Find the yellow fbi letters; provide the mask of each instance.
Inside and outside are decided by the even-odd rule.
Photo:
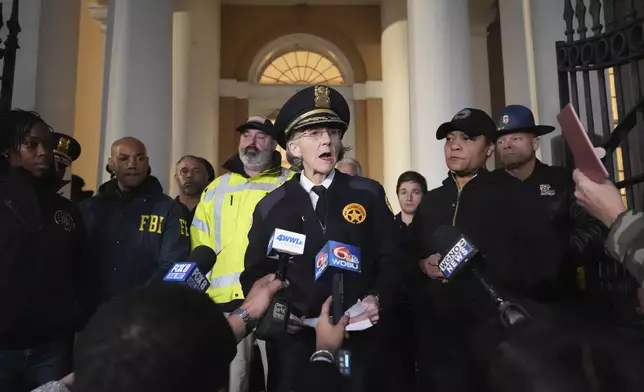
[[[163,225],[164,217],[150,214],[151,215],[141,215],[139,231],[143,232],[146,231],[152,233],[161,234],[163,229]],[[180,234],[184,236],[189,236],[189,228],[186,219],[179,219],[180,229]]]

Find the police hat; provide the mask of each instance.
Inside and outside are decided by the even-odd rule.
[[[454,131],[460,131],[471,137],[475,137],[483,135],[490,141],[494,141],[496,138],[496,127],[491,117],[483,110],[471,108],[465,108],[460,111],[453,117],[451,121],[443,123],[437,130],[436,137],[439,140],[446,138],[447,134]]]
[[[346,131],[350,121],[350,113],[348,104],[342,95],[336,90],[330,87],[320,85],[308,87],[298,92],[285,103],[279,112],[275,122],[275,127],[282,137],[278,138],[278,142],[282,148],[286,148],[286,142],[292,134],[296,131],[314,126],[325,126],[340,130],[343,136]]]
[[[55,158],[68,166],[74,161],[78,159],[81,153],[81,146],[79,142],[75,139],[69,135],[63,134],[57,132],[53,132],[52,135],[54,143],[54,150]]]
[[[505,107],[499,116],[496,123],[497,133],[497,137],[500,136],[513,133],[530,133],[536,136],[541,136],[552,132],[555,128],[552,126],[540,125],[536,125],[533,113],[529,108],[521,105],[510,105]]]

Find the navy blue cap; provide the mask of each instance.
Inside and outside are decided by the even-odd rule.
[[[552,126],[540,125],[536,125],[533,113],[530,109],[522,105],[510,105],[505,107],[499,116],[496,122],[497,131],[497,135],[500,136],[513,133],[530,133],[536,136],[541,136],[552,132],[555,128]]]
[[[79,142],[71,136],[53,131],[52,135],[54,140],[54,149],[55,159],[64,163],[68,166],[74,161],[78,159],[81,153],[81,146]]]
[[[286,102],[280,110],[275,121],[275,128],[280,135],[278,142],[282,148],[286,148],[286,141],[297,131],[317,126],[326,126],[341,130],[343,136],[348,127],[350,120],[350,112],[348,104],[344,97],[336,90],[327,86],[318,85],[305,88],[299,91]]]
[[[443,123],[437,130],[436,137],[439,140],[446,138],[447,134],[454,131],[460,131],[471,137],[475,137],[483,135],[490,141],[494,141],[496,138],[496,131],[494,122],[490,116],[483,110],[471,108],[465,108],[460,111],[453,117],[451,121]]]

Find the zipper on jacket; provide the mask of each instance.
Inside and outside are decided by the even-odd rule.
[[[8,207],[10,211],[12,211],[24,226],[26,226],[27,225],[22,215],[20,214],[19,213],[14,206],[12,201],[7,199],[4,200],[6,206]]]
[[[452,225],[455,226],[456,226],[456,219],[458,212],[458,208],[459,206],[462,189],[458,189],[457,200],[456,199],[455,209],[453,214]],[[458,188],[458,183],[457,186]]]
[[[452,174],[451,176],[453,180],[454,181],[458,191],[457,195],[457,199],[455,204],[455,208],[452,221],[452,225],[455,226],[456,224],[456,220],[458,212],[458,209],[462,192],[465,186],[478,175],[477,171],[468,182],[461,187],[458,183],[454,175]]]
[[[457,198],[453,215],[452,224],[454,226],[456,226],[456,220],[458,212],[459,205],[462,192],[467,183],[461,187],[454,176],[452,176],[457,188]]]
[[[234,205],[233,204],[233,197],[234,197],[231,193],[230,198],[230,206]]]

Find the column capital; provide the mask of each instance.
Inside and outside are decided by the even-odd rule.
[[[98,0],[94,3],[89,3],[88,7],[93,19],[100,23],[102,32],[106,32],[107,25],[108,7],[108,0]]]

